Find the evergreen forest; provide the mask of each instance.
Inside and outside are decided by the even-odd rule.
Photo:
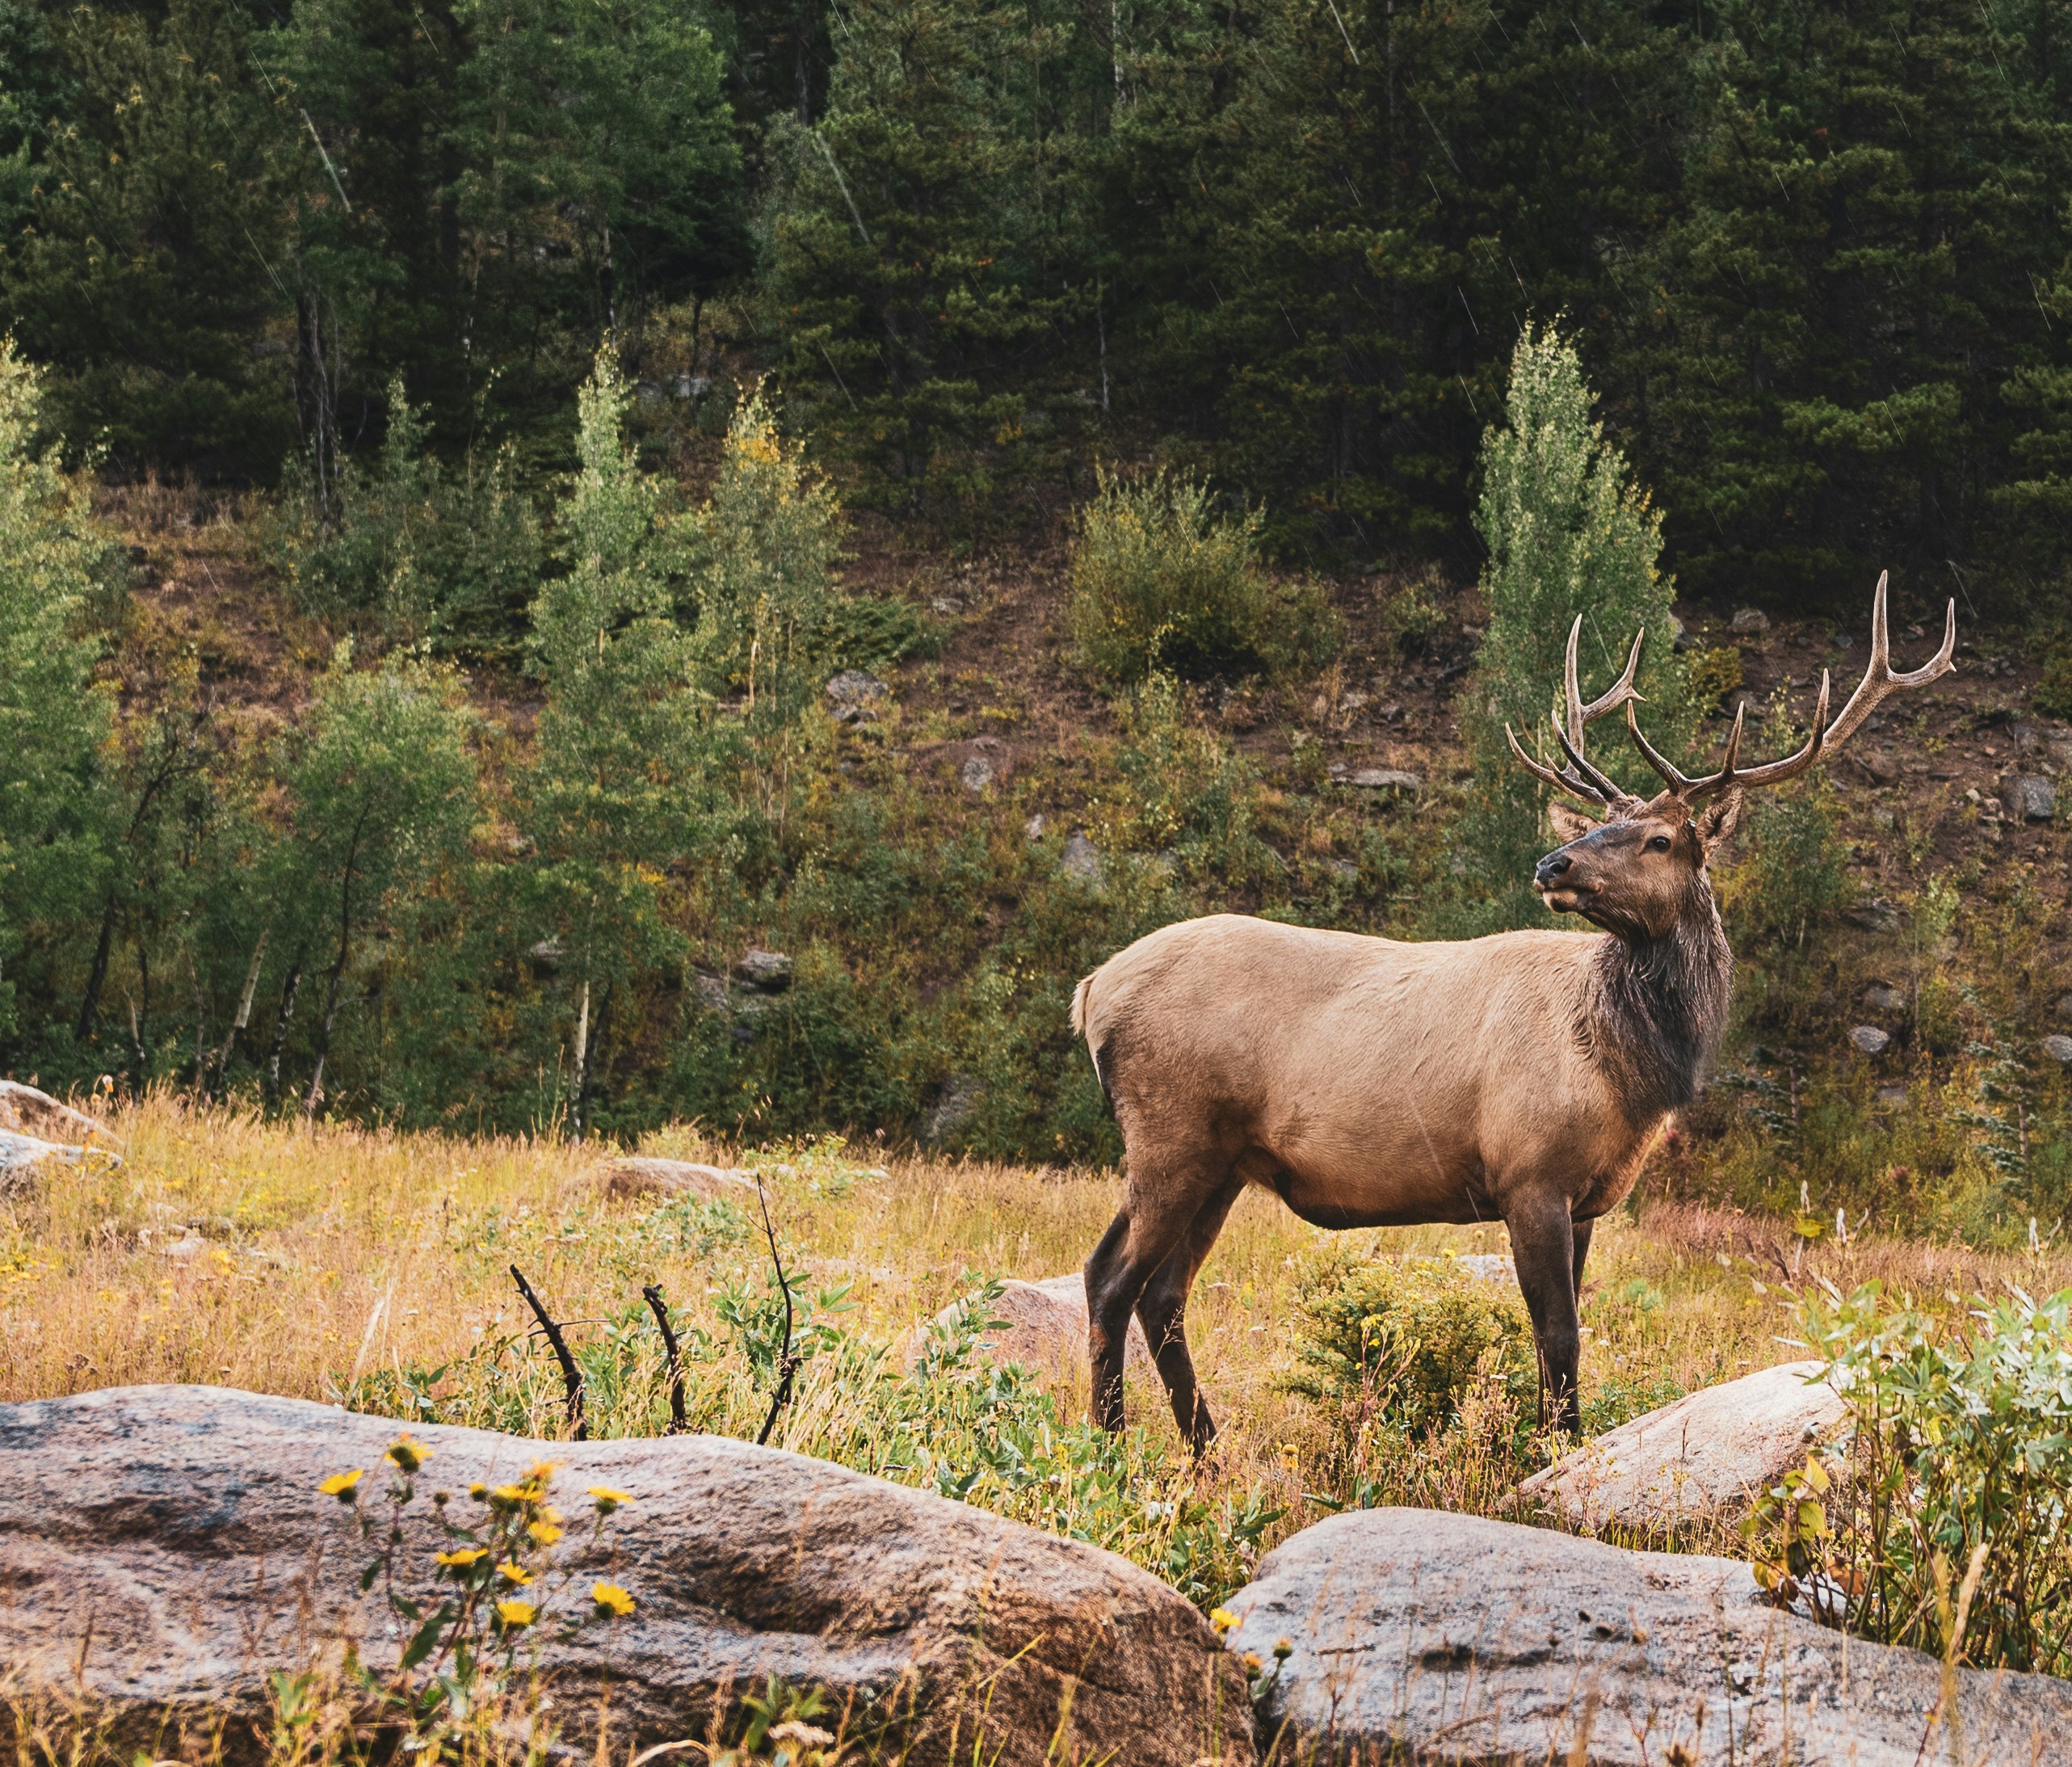
[[[837,1130],[1039,1162],[1113,1158],[1120,1144],[1066,1020],[1076,979],[1143,931],[1219,907],[1413,937],[1546,923],[1527,887],[1546,794],[1506,758],[1503,723],[1540,727],[1575,614],[1594,692],[1643,622],[1653,723],[1695,757],[1741,704],[1771,754],[1796,743],[1821,667],[1845,693],[1861,667],[1871,584],[1889,570],[1906,666],[1925,658],[1955,598],[1965,694],[1895,717],[1874,759],[1763,805],[1722,882],[1742,999],[1709,1134],[1729,1162],[1767,1135],[1789,1158],[1731,1180],[1771,1202],[1872,1193],[1894,1169],[1962,1231],[2015,1239],[2066,1205],[2066,1058],[2034,1053],[2070,1003],[2063,822],[2001,777],[2057,778],[2072,705],[2072,13],[2050,0],[0,0],[0,1069],[50,1086],[240,1097],[278,1113],[626,1140],[676,1119],[735,1138]],[[1868,987],[1890,995],[1877,1060],[1847,1043]]]

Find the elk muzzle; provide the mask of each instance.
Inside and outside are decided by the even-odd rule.
[[[1574,856],[1565,848],[1544,856],[1535,868],[1534,886],[1550,909],[1557,911],[1581,911],[1582,894],[1590,888],[1575,877]]]

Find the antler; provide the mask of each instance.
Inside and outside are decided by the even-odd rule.
[[[1557,742],[1570,764],[1557,771],[1528,754],[1507,722],[1506,738],[1515,756],[1534,776],[1553,788],[1601,809],[1637,801],[1583,757],[1585,728],[1598,717],[1640,698],[1633,686],[1645,629],[1636,633],[1624,673],[1605,694],[1586,705],[1581,697],[1577,654],[1583,616],[1578,615],[1571,628],[1566,650],[1564,675],[1566,724],[1558,714],[1552,717]]]
[[[1684,775],[1649,743],[1629,705],[1628,730],[1637,747],[1678,799],[1690,806],[1732,788],[1747,789],[1777,784],[1801,774],[1848,739],[1885,699],[1898,688],[1926,684],[1952,671],[1956,632],[1954,599],[1948,603],[1945,636],[1940,649],[1925,667],[1907,673],[1894,673],[1890,667],[1887,610],[1888,574],[1881,574],[1874,594],[1871,650],[1864,678],[1832,725],[1826,723],[1830,691],[1828,672],[1823,673],[1810,732],[1805,745],[1793,755],[1742,771],[1736,764],[1745,724],[1746,700],[1738,709],[1725,747],[1721,770],[1694,780]]]

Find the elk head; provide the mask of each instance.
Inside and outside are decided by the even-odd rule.
[[[1881,574],[1874,595],[1870,657],[1864,677],[1839,715],[1829,724],[1830,682],[1824,671],[1809,737],[1797,753],[1757,766],[1738,766],[1746,704],[1738,709],[1718,771],[1696,778],[1686,776],[1653,747],[1641,730],[1633,707],[1641,697],[1633,687],[1645,632],[1636,635],[1624,674],[1606,694],[1586,705],[1580,697],[1577,654],[1582,620],[1578,616],[1568,637],[1565,667],[1566,715],[1551,718],[1565,766],[1552,768],[1528,754],[1507,725],[1507,737],[1515,755],[1537,779],[1598,811],[1598,821],[1555,801],[1549,813],[1565,844],[1537,864],[1534,885],[1551,909],[1581,915],[1624,939],[1637,941],[1665,939],[1687,911],[1694,890],[1702,889],[1708,857],[1732,835],[1746,791],[1791,780],[1840,748],[1886,697],[1900,688],[1927,684],[1952,670],[1956,635],[1954,600],[1948,605],[1943,646],[1926,666],[1906,674],[1891,670],[1887,623],[1887,578]],[[1665,789],[1647,801],[1624,792],[1584,756],[1585,730],[1592,721],[1623,705],[1631,740],[1665,783]]]

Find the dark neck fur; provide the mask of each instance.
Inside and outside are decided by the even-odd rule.
[[[1594,983],[1584,1038],[1594,1058],[1611,1072],[1633,1121],[1650,1121],[1687,1104],[1696,1096],[1725,1029],[1731,987],[1732,957],[1710,892],[1701,877],[1692,880],[1692,896],[1673,929],[1663,937],[1618,934],[1607,939],[1594,967]]]

